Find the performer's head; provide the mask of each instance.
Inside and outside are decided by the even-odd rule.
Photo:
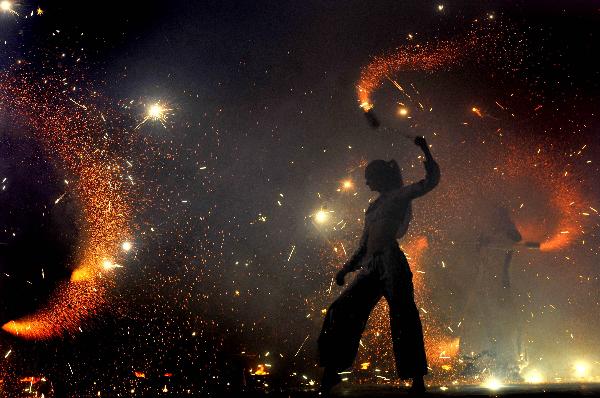
[[[365,172],[366,185],[369,186],[372,191],[383,192],[395,189],[401,187],[403,184],[401,172],[395,160],[386,161],[382,160],[374,160],[367,165]]]

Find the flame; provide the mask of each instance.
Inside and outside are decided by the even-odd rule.
[[[250,372],[252,375],[263,376],[268,375],[270,374],[265,364],[259,364],[258,366],[257,364],[257,368],[253,373],[252,369]]]

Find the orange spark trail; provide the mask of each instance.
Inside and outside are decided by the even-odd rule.
[[[104,268],[105,261],[116,262],[119,245],[130,235],[129,225],[132,215],[130,189],[124,180],[121,166],[124,162],[113,154],[111,146],[116,144],[105,137],[111,132],[106,117],[111,112],[88,103],[86,107],[77,106],[77,103],[94,102],[95,97],[72,99],[69,93],[58,91],[64,81],[55,76],[40,80],[24,70],[14,70],[0,74],[0,105],[16,122],[30,127],[33,137],[42,143],[49,157],[70,179],[74,179],[74,194],[81,203],[83,214],[83,240],[78,245],[78,259],[70,280],[59,285],[46,307],[32,314],[5,324],[3,330],[26,339],[47,339],[75,332],[85,320],[93,316],[106,302],[105,294],[113,281],[111,271]]]

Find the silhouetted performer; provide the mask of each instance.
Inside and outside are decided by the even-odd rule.
[[[518,374],[517,363],[520,354],[519,339],[520,322],[511,287],[510,272],[511,261],[517,245],[522,241],[522,237],[511,217],[509,211],[503,207],[497,207],[490,216],[488,228],[480,233],[477,246],[478,259],[475,263],[477,267],[477,272],[472,291],[466,305],[465,323],[464,330],[461,340],[461,350],[464,354],[474,356],[483,352],[489,352],[495,357],[494,364],[491,370],[498,376],[511,379],[514,374]]]
[[[438,184],[440,176],[439,167],[433,158],[424,138],[416,137],[415,142],[425,153],[426,178],[414,184],[404,186],[399,168],[395,161],[374,160],[367,166],[365,172],[366,184],[374,191],[380,192],[379,196],[369,207],[365,215],[365,225],[358,250],[336,275],[337,285],[344,285],[345,274],[360,269],[352,284],[334,301],[327,311],[318,341],[320,364],[325,370],[321,384],[322,391],[327,392],[342,380],[337,373],[351,366],[357,353],[360,338],[370,313],[383,295],[389,303],[392,338],[398,376],[402,379],[413,379],[412,390],[416,392],[425,392],[423,377],[427,372],[427,367],[422,328],[418,310],[414,302],[412,274],[405,256],[396,241],[406,233],[412,215],[411,201],[429,192]]]

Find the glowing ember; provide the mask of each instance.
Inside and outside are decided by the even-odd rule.
[[[342,189],[345,190],[349,190],[353,188],[354,186],[352,180],[344,180],[342,183]]]
[[[319,224],[323,224],[327,222],[329,220],[330,216],[329,212],[325,210],[321,209],[314,214],[314,218],[315,222]]]
[[[143,120],[136,127],[136,129],[148,121],[159,122],[166,128],[166,123],[172,109],[169,108],[159,102],[157,102],[152,104],[146,108],[146,114]]]
[[[265,376],[270,374],[270,373],[267,368],[267,365],[263,364],[258,364],[256,370],[252,371],[251,369],[250,372],[252,375],[261,376]]]

